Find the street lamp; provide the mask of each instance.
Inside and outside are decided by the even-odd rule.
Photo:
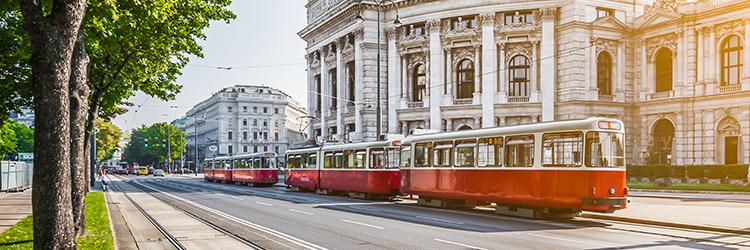
[[[377,64],[376,68],[377,76],[376,75],[377,80],[376,97],[377,95],[376,112],[377,110],[376,119],[376,135],[378,139],[381,134],[381,126],[382,128],[381,119],[382,114],[381,105],[381,79],[380,75],[381,63],[381,27],[380,29],[381,17],[380,19],[382,7],[390,3],[396,8],[396,15],[393,24],[396,28],[400,27],[402,24],[399,17],[399,12],[398,5],[392,0],[374,0],[375,4],[377,7]],[[361,23],[365,20],[362,15],[362,3],[360,0],[359,7],[359,11],[355,19],[356,23]]]

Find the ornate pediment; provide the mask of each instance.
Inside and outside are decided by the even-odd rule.
[[[451,58],[453,63],[452,67],[456,65],[459,62],[464,59],[469,59],[474,62],[478,61],[476,59],[476,49],[473,47],[460,47],[462,48],[458,48],[452,49],[452,56]]]
[[[669,33],[664,35],[653,37],[646,39],[646,51],[650,62],[653,62],[656,50],[662,48],[666,48],[670,49],[674,56],[676,52],[677,44],[677,34],[673,33]]]
[[[731,117],[727,117],[727,118],[722,119],[719,123],[717,127],[718,132],[723,135],[739,135],[740,133],[741,126],[740,126],[739,122]]]
[[[507,64],[512,58],[513,57],[517,55],[521,55],[525,56],[531,60],[532,51],[532,47],[531,43],[526,42],[524,43],[511,43],[505,44],[505,63]]]
[[[596,49],[597,54],[601,52],[602,51],[607,51],[614,56],[616,56],[617,48],[618,47],[620,42],[616,40],[597,38],[594,41],[594,45]]]
[[[728,22],[725,22],[715,26],[716,37],[720,39],[730,34],[737,34],[742,35],[744,34],[745,26],[744,22],[741,18],[737,20],[733,20]]]
[[[426,65],[426,58],[425,53],[418,52],[420,53],[415,53],[409,54],[407,55],[408,61],[408,69],[412,69],[418,64],[422,64]]]
[[[592,25],[596,27],[602,27],[615,29],[624,30],[628,30],[629,28],[628,26],[614,16],[610,15],[602,18],[599,18],[593,21]]]
[[[684,3],[684,0],[656,0],[652,6],[646,6],[645,11],[646,14],[642,15],[636,22],[638,28],[640,28],[670,21],[680,18],[680,14],[677,12],[677,8],[680,4]]]

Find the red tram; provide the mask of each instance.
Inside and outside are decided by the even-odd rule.
[[[259,186],[270,186],[278,182],[278,175],[279,171],[278,164],[278,154],[271,152],[265,152],[261,153],[247,154],[243,155],[209,158],[205,160],[205,170],[204,179],[210,181],[226,183],[249,184]]]
[[[353,197],[370,198],[396,196],[399,192],[399,178],[400,172],[398,168],[400,148],[399,142],[402,137],[395,139],[382,141],[332,145],[291,150],[287,151],[287,158],[288,166],[285,171],[286,183],[291,189],[300,190],[304,189],[326,194],[336,192],[346,193]]]
[[[401,156],[401,193],[418,195],[421,204],[438,206],[469,205],[496,203],[498,213],[524,216],[543,217],[576,213],[580,211],[610,212],[625,208],[627,195],[624,153],[624,131],[622,121],[604,118],[585,119],[463,131],[415,135],[409,136],[402,141]]]

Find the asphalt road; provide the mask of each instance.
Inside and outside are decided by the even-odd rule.
[[[638,249],[642,248],[655,249],[737,249],[750,248],[750,237],[726,234],[685,230],[580,218],[562,221],[544,221],[501,216],[479,210],[450,210],[418,207],[411,201],[366,201],[342,197],[293,192],[279,187],[257,188],[227,184],[208,183],[202,180],[170,177],[150,177],[127,177],[128,182],[149,190],[153,194],[189,210],[266,249]]]

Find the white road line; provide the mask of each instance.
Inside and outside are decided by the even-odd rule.
[[[375,205],[392,204],[396,204],[393,202],[374,202],[368,203],[356,202],[353,202],[349,203],[329,203],[313,204],[314,207],[336,206],[344,206],[363,205]]]
[[[239,197],[231,195],[229,196],[228,197],[239,200],[244,200],[244,198]]]
[[[576,240],[566,239],[566,238],[544,235],[536,233],[530,233],[528,234],[534,236],[538,237],[543,238],[560,241],[570,242],[578,244],[586,244],[594,246],[601,248],[612,248],[612,246],[599,244],[588,242]]]
[[[415,217],[422,219],[435,221],[454,224],[464,225],[466,223],[455,221],[442,219],[430,217],[418,216]]]
[[[481,250],[487,250],[487,249],[469,245],[461,243],[445,240],[437,238],[434,238],[434,240],[440,242],[455,245],[467,248]]]
[[[353,224],[369,227],[379,229],[384,229],[384,227],[372,225],[364,223],[354,221],[343,219],[342,220],[342,221]]]
[[[289,211],[290,211],[303,214],[310,215],[314,215],[314,214],[309,212],[293,209],[289,209]]]
[[[300,239],[273,229],[262,226],[239,218],[225,213],[220,211],[186,199],[177,196],[170,193],[165,192],[160,189],[144,184],[140,184],[157,191],[162,194],[170,197],[185,203],[192,205],[198,208],[233,221],[243,225],[257,230],[279,238],[287,241],[302,247],[302,248],[316,250],[325,250],[328,249],[310,242],[306,241]]]
[[[381,212],[381,210],[375,209],[364,208],[360,207],[350,206],[350,208],[357,210],[372,212]]]
[[[272,204],[261,202],[256,201],[255,203],[260,204],[258,205],[268,206],[272,206]]]

